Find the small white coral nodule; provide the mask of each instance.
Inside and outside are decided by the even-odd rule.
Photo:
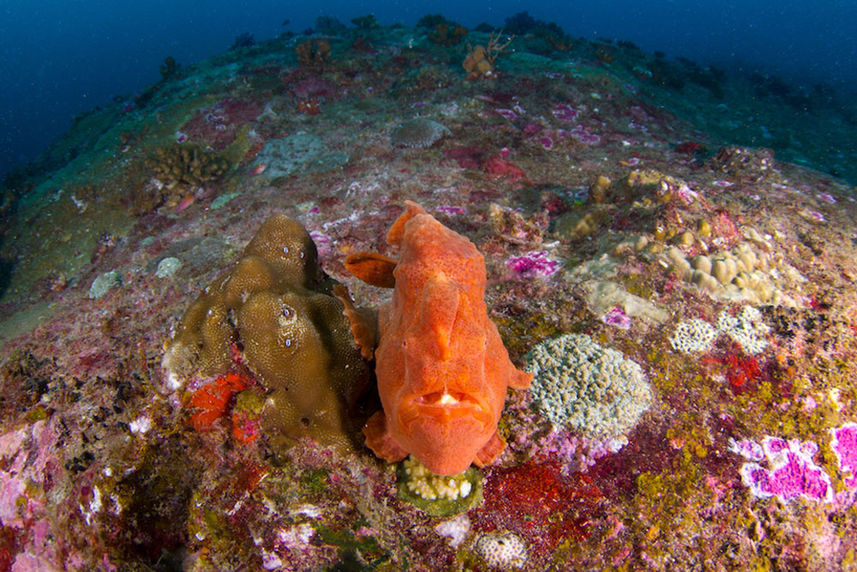
[[[514,568],[522,568],[526,562],[527,556],[527,549],[525,541],[515,533],[507,532],[503,533],[491,533],[482,535],[476,543],[476,552],[490,567],[503,570]]]
[[[691,353],[707,351],[716,338],[718,333],[716,329],[707,322],[701,319],[692,319],[680,323],[669,340],[674,350],[684,353]]]

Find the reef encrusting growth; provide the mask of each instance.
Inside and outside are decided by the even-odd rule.
[[[192,378],[216,375],[228,370],[238,358],[262,384],[267,392],[259,421],[274,450],[281,451],[297,439],[309,438],[324,446],[333,445],[348,449],[353,445],[355,419],[347,410],[367,381],[369,369],[353,339],[340,302],[331,295],[334,282],[320,268],[315,244],[300,223],[284,215],[274,215],[267,220],[246,247],[240,259],[228,273],[207,287],[187,311],[163,358],[163,365],[173,389],[179,388]]]

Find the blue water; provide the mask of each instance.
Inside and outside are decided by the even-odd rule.
[[[273,38],[285,30],[300,32],[311,27],[319,15],[331,15],[346,23],[353,17],[373,13],[383,26],[398,22],[411,26],[423,15],[437,12],[470,28],[483,21],[499,27],[511,15],[526,9],[535,18],[559,24],[571,37],[606,38],[631,41],[648,52],[660,50],[672,57],[685,57],[706,65],[774,73],[795,84],[810,85],[820,82],[857,93],[857,0],[731,0],[727,1],[655,0],[546,1],[538,2],[492,1],[464,2],[320,0],[303,4],[269,0],[235,1],[147,0],[143,2],[75,0],[0,1],[0,173],[35,158],[56,137],[69,127],[75,115],[110,101],[115,96],[132,96],[160,78],[159,65],[170,55],[184,66],[229,49],[238,34],[248,32],[258,40]]]

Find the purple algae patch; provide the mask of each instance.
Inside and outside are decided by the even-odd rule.
[[[496,114],[509,120],[515,120],[518,118],[518,114],[512,109],[502,108],[495,108],[494,111]]]
[[[789,500],[802,495],[807,498],[829,502],[833,491],[829,475],[820,467],[813,462],[812,458],[818,450],[818,446],[810,441],[788,440],[768,436],[762,441],[761,448],[765,459],[758,458],[759,445],[749,441],[733,442],[732,450],[748,458],[764,461],[766,466],[756,462],[745,463],[740,470],[744,485],[750,488],[752,494],[757,497],[765,498],[776,496],[783,500]]]
[[[591,132],[588,128],[579,125],[570,131],[570,136],[583,143],[590,144],[596,144],[600,143],[601,139],[599,135]]]
[[[553,115],[558,119],[564,121],[573,121],[580,115],[580,111],[576,109],[570,104],[566,103],[567,104],[557,104],[552,110]]]
[[[548,258],[547,252],[543,251],[532,251],[521,256],[509,258],[505,264],[515,274],[524,278],[545,278],[555,273],[559,268],[559,262]]]
[[[851,476],[844,479],[847,486],[852,487],[857,486],[857,423],[847,423],[841,427],[831,429],[832,437],[831,447],[836,454],[839,461],[840,470],[844,473],[850,472]]]
[[[631,319],[625,312],[621,306],[616,306],[609,311],[600,319],[603,323],[625,330],[629,330],[631,326]]]
[[[445,214],[448,216],[455,216],[462,215],[466,214],[466,208],[464,207],[452,205],[440,205],[436,207],[437,211]]]

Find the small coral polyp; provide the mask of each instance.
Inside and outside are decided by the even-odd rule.
[[[762,352],[767,347],[768,343],[765,337],[770,328],[763,322],[761,313],[757,308],[750,306],[745,306],[740,313],[734,316],[726,310],[718,316],[716,328],[704,320],[700,319],[693,319],[682,322],[678,325],[669,340],[674,350],[683,353],[696,353],[708,351],[713,343],[720,334],[724,334],[740,346],[748,354],[754,355]]]
[[[522,568],[527,563],[527,546],[523,539],[515,533],[507,532],[503,533],[491,533],[482,535],[476,543],[476,552],[490,568],[503,570]]]
[[[411,492],[426,500],[444,499],[453,501],[465,498],[472,492],[473,486],[464,473],[452,476],[436,476],[412,456],[404,461],[404,470],[407,475],[406,486]]]
[[[283,215],[275,215],[267,220],[247,246],[241,258],[227,274],[208,286],[186,312],[176,334],[167,349],[162,364],[171,390],[181,389],[189,379],[223,374],[235,366],[233,348],[244,348],[240,358],[266,392],[260,423],[274,451],[285,449],[299,439],[311,439],[322,445],[331,445],[350,449],[357,428],[346,410],[346,405],[367,379],[368,367],[354,342],[340,302],[330,295],[334,282],[318,267],[316,247],[307,232],[298,222]],[[214,408],[222,414],[221,400],[200,397],[194,405],[204,411]],[[211,423],[210,415],[197,411],[193,425],[201,427]]]

